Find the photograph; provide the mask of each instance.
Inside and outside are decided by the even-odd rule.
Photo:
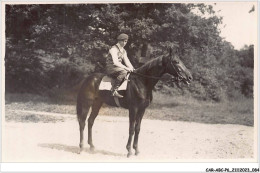
[[[120,164],[131,163],[229,163],[259,163],[259,152],[258,81],[258,15],[258,1],[233,1],[141,2],[80,2],[66,1],[62,2],[34,1],[4,1],[1,5],[1,49],[2,53],[1,64],[2,100],[1,113],[1,163],[116,163]],[[202,167],[201,172],[259,172],[259,167]]]

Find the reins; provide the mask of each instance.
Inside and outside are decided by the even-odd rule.
[[[130,72],[130,74],[134,74],[144,78],[155,79],[161,80],[160,79],[164,80],[168,80],[170,78],[166,78],[153,76],[144,75],[139,73],[134,72]],[[179,82],[180,80],[180,78],[178,77],[171,77],[171,80],[174,82]]]
[[[138,73],[134,71],[129,73],[132,74],[130,73],[140,76],[144,78],[156,79],[160,80],[161,79],[169,79],[167,78],[159,77],[146,75],[139,73]],[[175,83],[176,81],[180,81],[180,80],[182,77],[179,72],[174,65],[173,66],[171,61],[170,63],[174,69],[177,74],[177,77],[172,77],[171,80],[175,79]],[[168,68],[168,64],[167,63],[166,70]]]
[[[159,77],[146,75],[139,73],[132,71],[134,72],[129,72],[131,73],[145,78],[156,79],[162,79],[162,77]]]

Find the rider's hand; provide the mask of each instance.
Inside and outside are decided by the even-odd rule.
[[[125,69],[129,72],[133,72],[134,69],[130,68]]]

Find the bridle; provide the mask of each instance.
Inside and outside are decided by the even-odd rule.
[[[178,81],[179,82],[183,80],[185,78],[181,75],[181,71],[174,65],[172,61],[169,62],[171,63],[167,63],[166,67],[166,71],[170,69],[169,68],[168,66],[170,65],[170,67],[174,69],[174,70],[177,75],[177,77],[174,77],[176,81]],[[171,69],[170,70],[171,72]]]

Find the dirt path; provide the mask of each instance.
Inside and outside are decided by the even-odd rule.
[[[139,141],[139,147],[141,152],[139,156],[134,156],[129,159],[126,158],[126,150],[125,148],[128,136],[128,118],[124,117],[98,116],[93,127],[93,141],[96,148],[95,152],[91,153],[87,144],[87,140],[85,140],[85,152],[78,154],[79,135],[78,124],[74,115],[58,114],[51,114],[55,116],[67,117],[64,122],[48,123],[26,123],[8,122],[3,125],[3,156],[2,158],[4,162],[104,162],[138,161],[147,162],[153,161],[160,162],[173,162],[187,160],[191,160],[195,161],[202,159],[253,159],[254,155],[254,128],[252,127],[238,125],[204,124],[186,122],[153,120],[143,119]],[[42,112],[34,112],[38,114],[50,114]],[[85,129],[85,139],[87,139],[87,129]]]

